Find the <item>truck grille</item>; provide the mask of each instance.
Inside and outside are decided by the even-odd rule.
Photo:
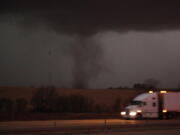
[[[126,114],[129,114],[129,109],[127,109],[125,110]]]

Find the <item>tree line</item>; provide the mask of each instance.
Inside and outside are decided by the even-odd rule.
[[[0,112],[49,112],[69,113],[99,113],[120,112],[120,111],[128,102],[128,98],[127,101],[122,101],[121,98],[117,98],[112,106],[107,106],[103,104],[101,105],[97,104],[91,99],[85,96],[78,94],[69,95],[67,96],[63,95],[59,95],[54,87],[51,87],[47,88],[41,87],[33,94],[31,99],[32,100],[28,101],[24,98],[19,98],[14,101],[10,99],[5,98],[1,98],[0,101]]]

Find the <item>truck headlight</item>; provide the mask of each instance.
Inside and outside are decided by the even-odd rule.
[[[167,113],[167,110],[165,109],[162,110],[163,113]]]
[[[134,116],[138,113],[134,112],[130,112],[129,114],[130,116]]]
[[[141,113],[143,111],[141,110],[137,110],[137,113]]]
[[[126,112],[121,112],[121,115],[126,115]]]

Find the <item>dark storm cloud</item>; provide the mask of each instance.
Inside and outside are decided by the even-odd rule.
[[[27,33],[32,29],[34,32],[36,28],[42,27],[45,29],[50,29],[57,32],[59,34],[67,34],[71,35],[75,34],[78,37],[74,44],[70,45],[68,52],[66,52],[73,60],[74,64],[73,69],[73,74],[74,78],[73,87],[82,88],[87,87],[89,82],[92,78],[97,77],[100,71],[101,67],[99,63],[102,61],[103,56],[103,52],[100,44],[92,40],[93,35],[99,32],[103,32],[109,30],[122,32],[131,31],[162,31],[180,29],[180,1],[178,0],[110,0],[0,0],[0,21],[14,21],[14,17],[17,25],[21,26],[19,27],[24,27]]]
[[[90,34],[100,31],[111,30],[123,31],[134,30],[141,30],[146,31],[159,30],[180,29],[180,0],[64,0],[16,0],[5,0],[5,2],[2,2],[1,5],[2,12],[6,12],[25,14],[26,12],[26,16],[32,16],[35,18],[43,19],[42,22],[48,25],[57,31],[73,33],[77,33]]]

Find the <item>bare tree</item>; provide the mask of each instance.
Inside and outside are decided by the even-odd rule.
[[[13,110],[13,101],[7,98],[1,98],[0,101],[0,111],[3,112],[12,112]]]
[[[58,95],[54,87],[44,88],[42,87],[38,89],[34,94],[31,100],[31,104],[32,104],[35,111],[55,111],[56,102],[58,97]]]
[[[113,109],[113,112],[120,112],[122,108],[122,101],[120,97],[116,98],[115,102],[112,109]]]
[[[16,111],[21,112],[27,111],[27,109],[28,101],[24,98],[20,98],[16,99]]]
[[[146,79],[144,82],[145,85],[147,89],[153,89],[157,88],[157,87],[159,83],[159,81],[153,78],[148,78],[150,79]]]

